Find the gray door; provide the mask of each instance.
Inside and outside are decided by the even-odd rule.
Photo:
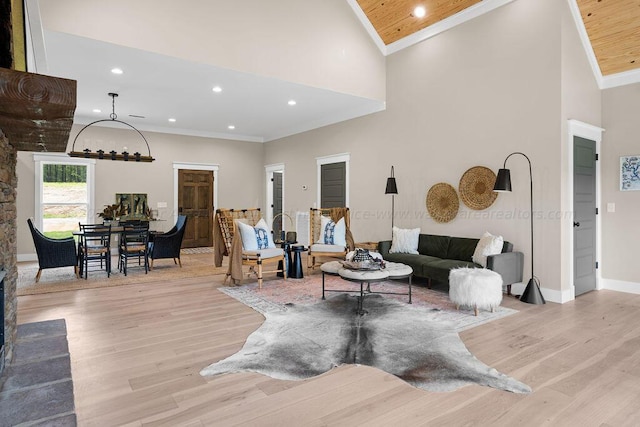
[[[273,172],[272,184],[273,186],[273,202],[272,207],[272,218],[274,218],[273,225],[273,235],[275,240],[279,240],[281,238],[282,222],[282,216],[275,217],[282,213],[282,207],[283,193],[282,189],[283,183],[283,176],[282,172]]]
[[[321,165],[321,194],[320,198],[321,204],[320,208],[341,207],[346,207],[346,162],[341,162],[339,163],[334,163]]]
[[[596,198],[596,145],[595,141],[574,136],[574,169],[573,173],[574,193],[574,234],[574,283],[576,296],[596,289],[596,238],[597,224],[596,217],[597,213]]]

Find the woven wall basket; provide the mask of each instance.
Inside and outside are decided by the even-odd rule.
[[[430,215],[436,222],[443,223],[449,222],[456,217],[459,209],[459,201],[457,193],[454,187],[446,183],[439,183],[432,186],[429,190],[426,199],[426,204],[427,210]]]
[[[477,166],[469,169],[462,175],[459,185],[459,191],[460,197],[464,204],[470,208],[476,210],[482,210],[491,206],[499,195],[493,189],[496,179],[495,173],[490,169],[483,166]]]

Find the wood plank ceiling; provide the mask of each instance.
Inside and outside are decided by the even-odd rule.
[[[388,45],[451,16],[481,1],[481,0],[364,0],[357,0],[359,5],[384,43]],[[414,16],[414,9],[418,6],[423,6],[426,12],[425,16],[421,18]]]
[[[601,72],[603,76],[634,70],[640,67],[640,0],[576,0]],[[384,43],[388,45],[456,14],[482,1],[483,0],[356,0],[359,5]],[[418,6],[423,6],[427,14],[421,18],[414,16],[414,9]]]
[[[577,0],[578,5],[593,49],[601,70],[604,76],[636,69],[640,66],[640,0]]]

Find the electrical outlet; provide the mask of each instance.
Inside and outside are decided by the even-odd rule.
[[[157,202],[157,208],[167,208],[167,202]]]

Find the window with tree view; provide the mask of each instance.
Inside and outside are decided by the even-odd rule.
[[[78,229],[78,224],[87,222],[89,206],[87,174],[87,165],[73,164],[42,163],[41,204],[43,233],[49,237],[58,238],[71,236],[73,231]]]

